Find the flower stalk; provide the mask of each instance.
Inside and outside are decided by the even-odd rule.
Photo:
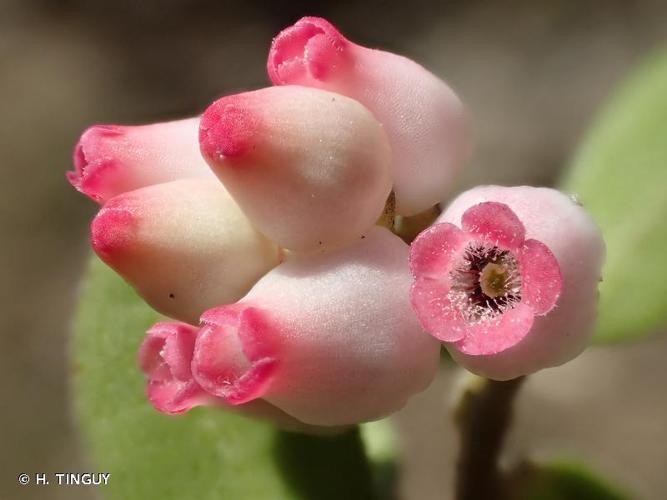
[[[506,381],[496,381],[480,377],[473,376],[464,390],[454,413],[454,418],[460,433],[460,449],[456,473],[455,500],[506,500],[507,497],[499,464],[499,460],[507,433],[511,425],[513,414],[513,403],[520,388],[527,377],[520,377]]]

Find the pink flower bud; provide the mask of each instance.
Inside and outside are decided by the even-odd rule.
[[[263,400],[252,401],[243,405],[231,406],[222,399],[205,392],[192,377],[191,366],[197,332],[197,328],[188,324],[176,322],[158,322],[150,328],[139,349],[138,360],[140,367],[147,379],[146,392],[148,399],[156,410],[167,415],[177,415],[185,413],[196,406],[215,406],[226,410],[271,421],[284,430],[317,434],[329,434],[333,431],[329,428],[319,428],[302,423]]]
[[[604,255],[604,243],[598,228],[583,209],[568,197],[557,191],[545,188],[484,186],[467,191],[455,199],[434,225],[422,232],[411,246],[410,262],[415,281],[411,294],[412,305],[423,327],[435,337],[443,341],[454,358],[471,371],[498,380],[505,380],[563,363],[578,355],[588,343],[595,322],[598,284]]]
[[[91,226],[91,243],[98,256],[130,282],[151,306],[166,315],[195,324],[203,311],[217,304],[235,301],[242,297],[263,274],[280,262],[279,249],[254,229],[223,187],[216,179],[184,179],[139,189],[114,197],[101,209]]]
[[[352,242],[371,226],[380,215],[391,189],[389,145],[381,126],[364,107],[349,98],[318,90],[292,86],[269,88],[221,98],[209,107],[202,117],[200,132],[201,150],[213,170],[257,228],[281,246],[294,250],[307,251]]]
[[[351,424],[382,417],[400,408],[411,395],[425,388],[435,375],[439,356],[439,344],[420,329],[408,300],[411,280],[407,266],[408,248],[400,239],[383,228],[374,227],[358,243],[330,253],[293,256],[262,278],[239,303],[210,309],[202,317],[202,326],[196,343],[193,364],[194,377],[206,391],[224,399],[231,404],[240,404],[262,398],[299,420],[309,424],[326,426]]]
[[[86,130],[76,145],[73,158],[75,169],[67,173],[67,178],[74,187],[94,200],[102,203],[119,194],[142,187],[183,178],[202,177],[212,177],[210,170],[201,156],[198,146],[197,135],[199,118],[192,118],[183,120],[139,126],[96,125]]]
[[[428,208],[443,199],[451,188],[455,177],[468,155],[470,142],[467,118],[462,104],[454,92],[442,81],[418,64],[406,58],[387,52],[366,48],[349,41],[332,25],[323,18],[305,17],[277,35],[272,43],[267,65],[269,76],[275,85],[297,84],[333,91],[356,99],[369,109],[384,126],[390,141],[393,157],[392,171],[398,214],[412,215]]]

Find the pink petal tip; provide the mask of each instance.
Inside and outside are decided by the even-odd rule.
[[[414,276],[429,276],[435,278],[441,277],[449,272],[452,260],[456,258],[461,248],[469,238],[459,228],[452,224],[446,223],[440,223],[431,226],[418,235],[411,245],[410,250],[410,267]]]
[[[333,25],[324,19],[316,17],[304,17],[291,26],[285,29],[274,38],[270,50],[267,65],[268,74],[274,84],[315,82],[319,80],[323,80],[343,62],[344,52],[349,43]]]
[[[117,162],[114,157],[112,144],[125,134],[124,128],[116,125],[95,125],[84,131],[74,149],[73,156],[74,170],[66,172],[66,177],[72,186],[95,201],[100,202],[105,198],[104,187],[100,180],[100,174],[117,167]]]
[[[192,377],[190,366],[197,332],[197,328],[184,323],[172,322],[161,322],[154,325],[148,332],[139,350],[138,363],[147,378],[146,394],[149,400],[156,410],[169,415],[176,415],[184,413],[195,407],[205,404],[212,398],[206,394]]]
[[[534,239],[526,240],[520,254],[520,264],[522,279],[522,293],[526,304],[538,315],[544,315],[553,309],[560,295],[563,284],[563,280],[559,263],[554,255],[546,245]]]
[[[530,331],[534,321],[534,313],[531,308],[523,303],[519,304],[503,314],[494,321],[484,322],[467,328],[466,335],[455,345],[464,354],[477,356],[497,354],[517,345]]]
[[[509,249],[516,249],[523,243],[525,236],[525,229],[522,223],[513,211],[506,204],[494,202],[483,202],[469,208],[462,216],[461,222],[463,230],[483,237],[488,241],[499,245]]]
[[[239,94],[221,98],[209,106],[201,118],[199,133],[200,146],[202,154],[211,161],[215,162],[223,157],[239,157],[252,148],[253,138],[257,136],[258,118],[249,107],[244,94]]]
[[[270,383],[277,364],[271,343],[272,327],[259,309],[239,304],[211,309],[202,315],[202,324],[196,344],[192,367],[195,378],[207,392],[223,399],[229,404],[237,405],[260,398],[264,394]]]
[[[90,237],[92,248],[103,260],[108,261],[128,246],[133,241],[136,228],[136,221],[131,211],[127,207],[120,204],[108,204],[102,208],[96,217],[92,221],[90,229]]]

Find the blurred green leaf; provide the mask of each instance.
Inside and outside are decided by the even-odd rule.
[[[511,486],[511,500],[626,500],[630,498],[596,474],[580,464],[569,462],[553,462],[545,465],[538,466],[530,464],[523,464],[513,474]]]
[[[75,328],[73,351],[74,394],[77,413],[95,470],[111,473],[110,483],[99,492],[107,499],[138,500],[154,499],[167,500],[261,500],[310,500],[371,499],[372,477],[357,430],[333,438],[296,435],[277,431],[271,425],[210,408],[198,408],[182,417],[169,417],[157,413],[145,399],[143,377],[136,364],[136,352],[146,330],[158,318],[116,274],[93,258],[83,288]]]
[[[397,500],[399,487],[399,450],[398,435],[390,417],[360,425],[360,433],[365,446],[367,456],[371,461],[371,468],[376,495],[383,500]]]
[[[396,460],[399,454],[398,447],[398,436],[390,418],[383,419],[363,424],[360,427],[361,436],[365,445],[367,455],[375,462],[380,462]]]
[[[584,143],[564,184],[564,189],[576,194],[601,227],[607,244],[607,259],[600,288],[600,307],[596,342],[608,342],[637,339],[661,329],[667,322],[667,192],[667,53],[663,52],[651,58],[621,89],[601,115]]]
[[[276,457],[287,480],[299,498],[317,500],[334,500],[349,499],[370,500],[374,499],[372,472],[371,467],[365,457],[358,429],[334,438],[319,438],[301,434],[277,433]],[[273,496],[255,498],[271,500]]]

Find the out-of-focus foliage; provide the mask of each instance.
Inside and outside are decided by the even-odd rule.
[[[367,456],[371,462],[373,478],[377,498],[383,500],[397,500],[399,492],[399,438],[390,418],[380,420],[363,424],[360,427],[361,436],[365,445]]]
[[[630,500],[627,496],[606,481],[583,466],[572,462],[554,462],[539,466],[524,464],[515,472],[512,485],[511,500]]]
[[[152,498],[169,499],[268,498],[287,499],[291,497],[270,454],[275,432],[268,426],[212,409],[198,409],[183,417],[167,417],[156,412],[145,398],[143,377],[136,363],[136,353],[145,331],[158,318],[118,276],[94,259],[84,286],[76,325],[74,342],[75,394],[78,411],[96,467],[112,474],[109,485],[104,491],[105,497],[131,500]]]
[[[600,226],[607,244],[607,259],[600,288],[600,308],[596,342],[608,342],[637,339],[664,328],[667,323],[667,202],[667,53],[663,52],[653,56],[620,90],[601,115],[581,148],[570,173],[564,184],[566,190],[575,193]]]
[[[211,408],[198,408],[182,417],[167,417],[156,412],[145,398],[143,377],[136,363],[136,353],[145,331],[158,317],[118,276],[94,258],[84,283],[73,342],[74,394],[78,416],[84,431],[85,444],[96,469],[111,473],[109,484],[100,491],[105,499],[140,500],[150,499],[173,500],[193,499],[276,500],[371,499],[372,477],[357,430],[333,438],[305,436],[279,432],[270,425]]]

